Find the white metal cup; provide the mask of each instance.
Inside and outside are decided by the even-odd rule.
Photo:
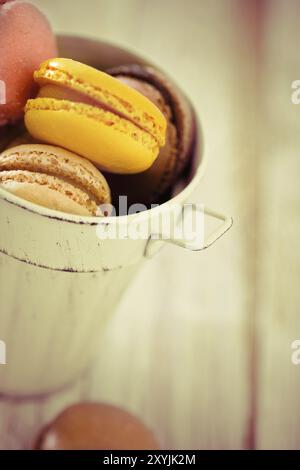
[[[202,244],[188,240],[171,238],[163,241],[149,237],[145,239],[98,239],[97,230],[99,223],[107,226],[116,222],[116,218],[97,218],[74,216],[52,211],[20,199],[1,189],[0,192],[0,340],[6,344],[6,365],[0,364],[0,392],[8,395],[27,396],[49,393],[74,380],[88,365],[98,342],[100,333],[126,287],[142,263],[157,252],[165,241],[193,250],[203,249],[210,245],[231,226],[231,219],[209,210],[204,211],[223,221],[222,226]],[[77,38],[60,38],[61,54],[100,67],[106,67],[128,62],[143,62],[141,59],[119,48],[100,42]],[[203,174],[203,159],[197,160],[197,150],[195,149],[194,164],[185,187],[177,196],[157,208],[132,216],[121,216],[117,223],[126,224],[137,223],[142,227],[149,222],[150,217],[159,218],[162,212],[170,210],[173,204],[183,205],[188,200]]]

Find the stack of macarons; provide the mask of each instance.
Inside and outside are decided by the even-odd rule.
[[[133,65],[123,66],[104,72],[67,58],[57,58],[55,38],[45,17],[33,6],[25,2],[9,1],[0,6],[0,80],[6,85],[6,102],[0,108],[0,187],[22,198],[54,210],[87,216],[104,215],[99,206],[117,201],[118,197],[123,195],[128,197],[128,204],[139,203],[149,206],[153,203],[161,202],[188,164],[194,138],[194,117],[190,106],[180,91],[160,72],[150,67]]]

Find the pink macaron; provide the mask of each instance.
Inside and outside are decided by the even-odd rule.
[[[22,118],[23,114],[23,109],[27,99],[34,95],[35,91],[35,85],[33,79],[33,73],[44,60],[57,56],[57,50],[55,37],[45,16],[35,7],[27,2],[11,1],[0,1],[0,116],[0,126],[8,124],[12,124]]]

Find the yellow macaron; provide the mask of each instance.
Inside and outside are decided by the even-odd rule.
[[[107,74],[91,67],[69,59],[58,58],[44,62],[33,76],[41,88],[37,98],[28,100],[25,109],[25,123],[28,130],[35,139],[60,146],[77,153],[92,161],[103,170],[115,173],[129,174],[142,172],[149,168],[157,158],[160,148],[164,146],[167,124],[164,115],[152,102],[140,93]]]

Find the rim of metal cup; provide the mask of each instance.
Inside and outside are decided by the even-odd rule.
[[[6,201],[23,209],[44,217],[70,223],[85,225],[95,225],[104,224],[106,225],[116,223],[121,224],[136,219],[142,220],[168,209],[172,205],[181,204],[196,188],[205,171],[206,161],[202,150],[200,158],[196,159],[194,174],[191,174],[191,179],[181,191],[173,197],[156,207],[134,214],[102,217],[100,216],[83,216],[75,215],[47,208],[33,203],[12,194],[0,187],[0,197]],[[109,48],[109,56],[113,52],[136,59],[138,63],[152,64],[138,56],[138,55],[111,43],[90,38],[75,36],[62,35],[58,37],[59,48],[65,42],[77,52],[78,46],[74,47],[74,43],[83,43],[88,50],[93,53],[97,48],[104,47]],[[201,146],[203,146],[203,140],[201,134],[201,129],[197,117],[197,113],[195,112],[197,124],[197,131],[201,138]],[[199,148],[194,148],[194,152],[200,152]],[[88,63],[92,62],[89,59]]]
[[[181,204],[193,191],[197,186],[204,173],[204,162],[202,159],[192,179],[182,191],[172,198],[154,208],[143,211],[136,214],[103,217],[97,216],[80,216],[54,210],[29,202],[10,193],[4,189],[0,187],[0,197],[5,200],[5,201],[28,211],[47,218],[83,225],[93,225],[118,223],[119,224],[126,223],[130,220],[137,219],[142,220],[163,211],[167,209],[172,205]]]

